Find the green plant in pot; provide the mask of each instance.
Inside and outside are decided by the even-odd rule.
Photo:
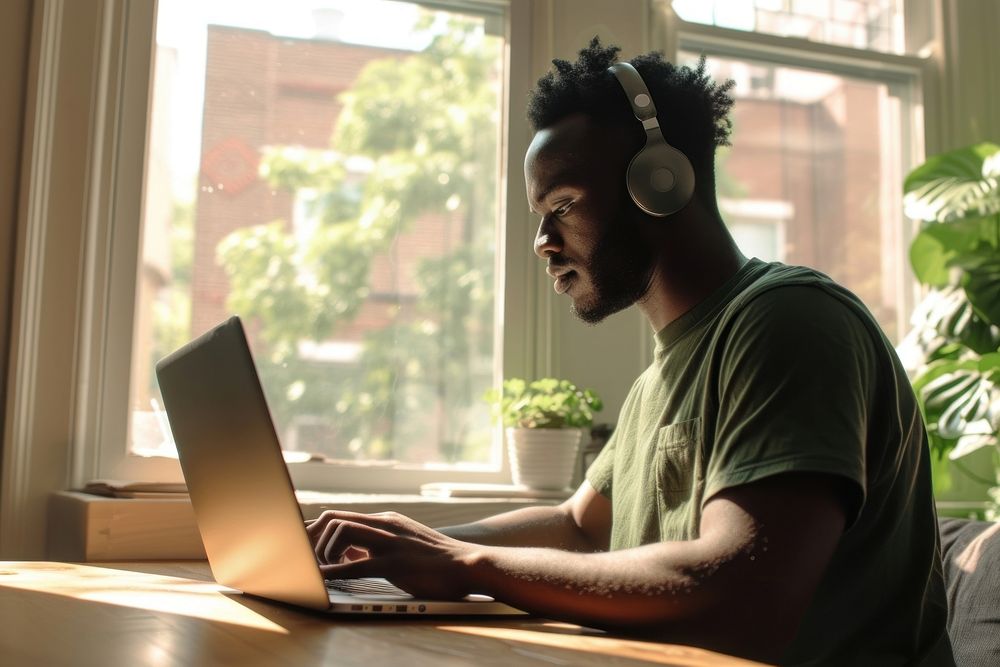
[[[915,310],[912,329],[900,347],[900,353],[913,375],[913,382],[927,426],[931,447],[939,455],[956,459],[987,446],[993,449],[995,462],[1000,445],[1000,256],[1000,145],[982,143],[932,157],[909,174],[904,183],[904,204],[907,215],[923,223],[910,248],[910,261],[916,277],[927,289],[925,297]]]
[[[490,390],[486,397],[492,406],[494,416],[504,424],[514,483],[536,489],[566,489],[572,479],[581,440],[585,431],[593,424],[594,414],[603,408],[603,402],[593,390],[579,388],[570,381],[552,378],[529,381],[519,378],[511,378],[504,381],[501,389]]]

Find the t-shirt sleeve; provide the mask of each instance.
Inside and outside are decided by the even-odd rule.
[[[618,437],[615,431],[586,471],[586,479],[595,490],[604,497],[611,498],[616,444]]]
[[[876,379],[875,346],[858,306],[849,305],[823,288],[810,286],[775,287],[753,298],[734,318],[718,366],[718,416],[706,475],[705,500],[723,489],[744,484],[785,472],[818,472],[842,476],[854,483],[848,524],[852,523],[865,497],[865,450],[868,400]]]

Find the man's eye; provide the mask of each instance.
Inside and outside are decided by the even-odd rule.
[[[572,202],[568,202],[553,211],[555,215],[560,216],[560,217],[564,215],[569,211],[572,206]]]

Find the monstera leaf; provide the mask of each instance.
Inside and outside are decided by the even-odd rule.
[[[929,224],[918,233],[911,244],[909,253],[911,265],[917,278],[921,283],[936,287],[943,287],[958,282],[959,272],[955,270],[965,255],[976,253],[984,244],[996,243],[997,221],[993,218],[984,218],[979,216],[952,221],[947,224]]]
[[[904,210],[909,217],[920,220],[936,222],[946,222],[971,216],[986,217],[1000,212],[1000,147],[993,143],[985,142],[932,157],[911,172],[904,182]]]
[[[995,325],[1000,325],[1000,249],[988,243],[980,243],[975,250],[956,260],[956,264],[964,270],[961,282],[972,306],[980,317]]]
[[[915,325],[914,331],[921,335],[915,337],[928,362],[943,358],[959,358],[965,350],[969,349],[978,354],[986,354],[1000,349],[1000,328],[981,317],[973,307],[964,289],[956,285],[930,291],[915,309],[913,321]]]
[[[914,380],[914,388],[921,400],[925,418],[929,425],[932,444],[940,453],[951,448],[951,458],[964,455],[982,446],[997,445],[997,430],[1000,425],[1000,388],[997,383],[1000,378],[1000,353],[989,353],[978,359],[956,360],[941,360],[930,365],[925,373]]]

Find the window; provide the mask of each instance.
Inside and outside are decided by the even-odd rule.
[[[144,198],[131,342],[126,454],[112,437],[102,446],[104,475],[133,471],[158,478],[179,476],[169,427],[161,408],[153,368],[157,359],[236,312],[243,317],[267,399],[295,479],[315,488],[415,490],[418,482],[448,478],[506,481],[501,442],[482,395],[499,380],[502,366],[498,311],[503,289],[502,165],[507,74],[506,4],[497,2],[421,4],[395,1],[313,0],[255,6],[229,0],[158,2],[143,183]]]
[[[702,53],[715,80],[735,80],[732,145],[721,150],[716,161],[721,213],[746,255],[818,268],[862,297],[892,341],[899,341],[907,330],[913,290],[906,258],[912,231],[900,208],[903,176],[919,161],[920,58],[884,53],[903,50],[901,3],[884,0],[841,2],[834,0],[803,2],[693,3],[677,0],[672,5],[677,14],[678,62],[694,64]],[[818,46],[811,42],[826,42],[835,46]]]

